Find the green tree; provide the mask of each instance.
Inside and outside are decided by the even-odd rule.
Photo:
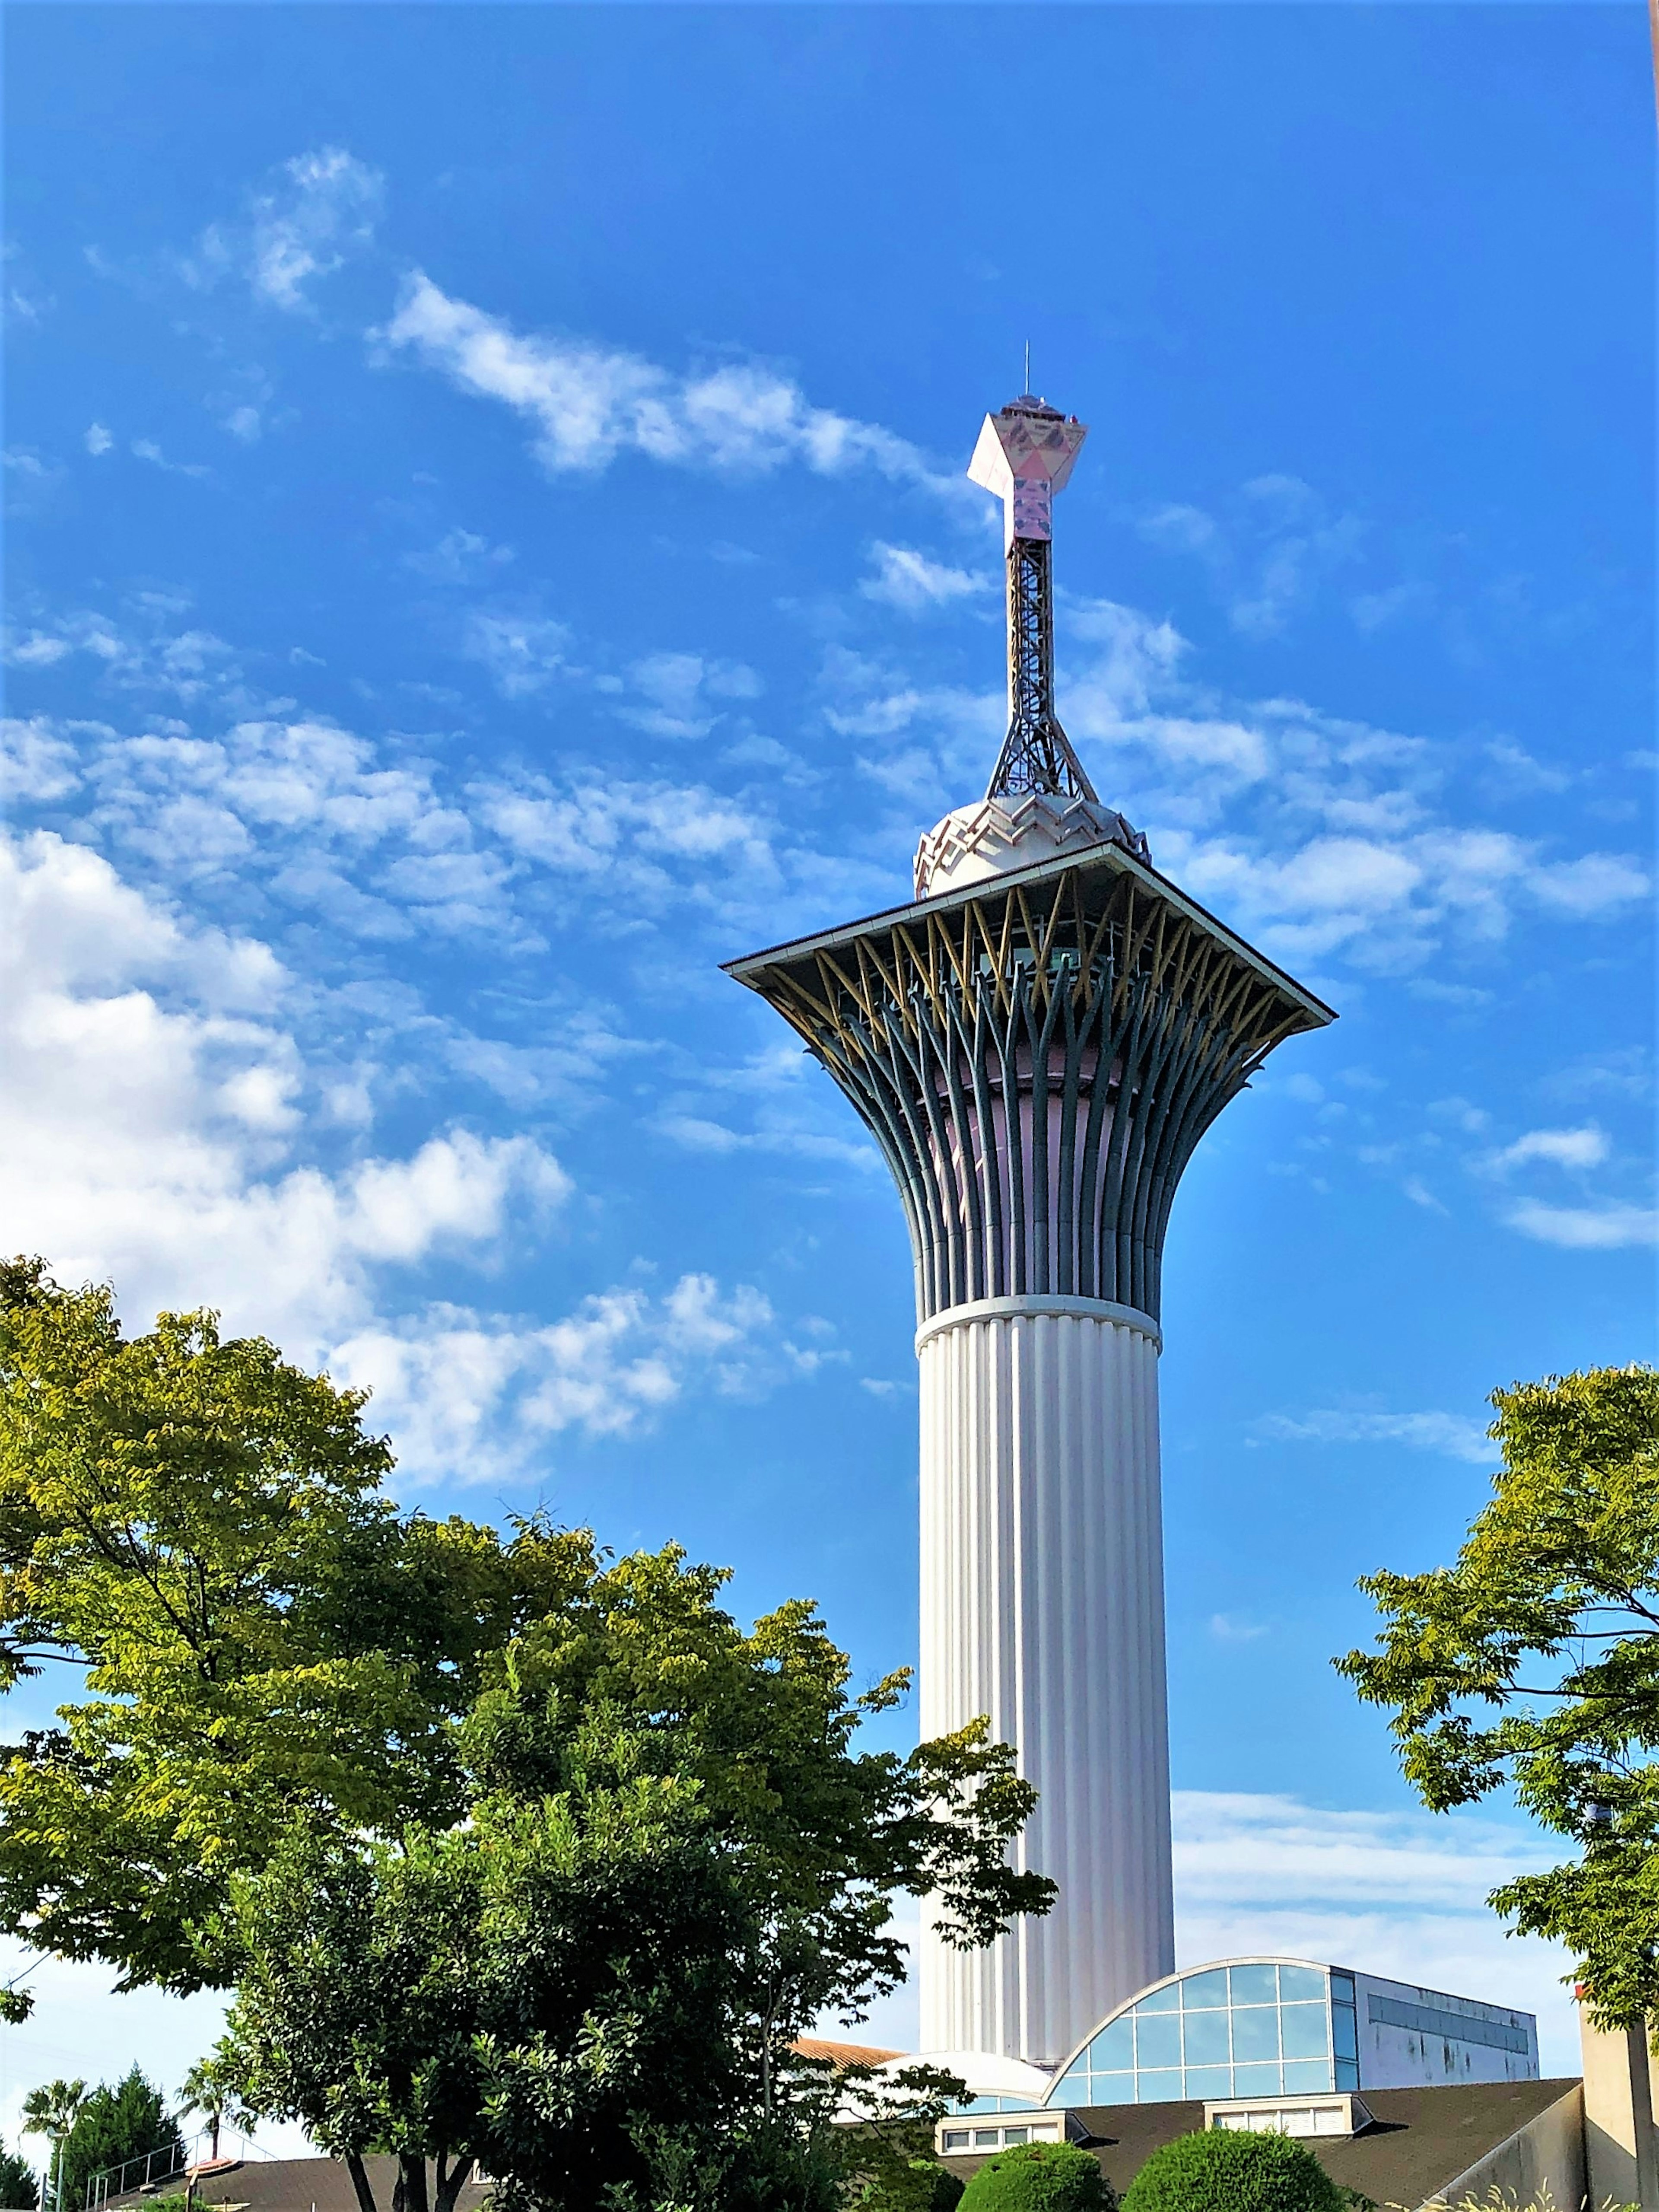
[[[94,2089],[81,2103],[64,2141],[62,2164],[61,2212],[81,2212],[92,2183],[99,2174],[160,2151],[164,2155],[155,2162],[155,2175],[160,2179],[164,2166],[170,2172],[182,2148],[179,2129],[161,2094],[135,2065],[121,2081]],[[147,2176],[135,2166],[130,2178],[133,2187],[142,2185]]]
[[[33,2170],[23,2157],[0,2146],[0,2212],[35,2212],[40,2202],[39,2183]]]
[[[21,2114],[23,2131],[46,2136],[49,2148],[48,2176],[52,2212],[62,2212],[66,2201],[62,2186],[63,2148],[86,2094],[86,2084],[81,2078],[70,2082],[60,2079],[31,2090],[24,2100]]]
[[[1146,2161],[1124,2196],[1123,2212],[1343,2212],[1357,2201],[1334,2182],[1306,2145],[1280,2134],[1211,2130],[1189,2135],[1161,2147]]]
[[[969,2180],[960,2201],[960,2212],[1114,2212],[1118,2200],[1092,2154],[1079,2146],[1066,2143],[1034,2143],[1009,2148],[988,2159]]]
[[[477,1695],[483,1658],[592,1571],[592,1539],[524,1523],[508,1540],[466,1522],[400,1518],[381,1491],[391,1454],[361,1425],[362,1397],[289,1364],[262,1339],[222,1340],[212,1314],[163,1315],[147,1335],[124,1337],[107,1288],[63,1291],[35,1261],[0,1268],[0,1682],[63,1664],[87,1693],[0,1756],[0,1924],[49,1951],[112,1962],[124,1979],[185,1990],[221,1977],[189,1930],[212,1914],[234,1870],[259,1864],[295,1816],[374,1830],[453,1816],[461,1785],[452,1723]],[[23,2011],[27,1999],[5,1991],[0,2010]]]
[[[1590,1370],[1494,1392],[1492,1429],[1504,1463],[1453,1566],[1416,1575],[1381,1572],[1362,1581],[1384,1618],[1378,1650],[1352,1652],[1337,1662],[1365,1700],[1389,1708],[1405,1774],[1429,1807],[1449,1810],[1507,1784],[1540,1824],[1579,1848],[1565,1863],[1502,1885],[1490,1901],[1521,1930],[1560,1940],[1574,1955],[1599,2020],[1618,2028],[1659,2022],[1659,1372],[1634,1366]]]
[[[859,1728],[902,1699],[909,1676],[900,1671],[851,1696],[849,1663],[810,1602],[792,1601],[744,1631],[717,1601],[727,1572],[693,1564],[672,1546],[596,1569],[586,1584],[485,1667],[486,1687],[460,1739],[478,1790],[530,1800],[561,1786],[572,1745],[602,1713],[657,1746],[656,1755],[695,1781],[709,1830],[738,1861],[762,1940],[753,2031],[763,2086],[775,2053],[828,2010],[852,2019],[903,1981],[908,1956],[890,1920],[894,1897],[930,1894],[945,1937],[966,1948],[986,1943],[1018,1913],[1047,1911],[1055,1892],[1046,1878],[1012,1871],[1007,1850],[1035,1804],[1035,1793],[1016,1776],[1010,1747],[989,1744],[982,1721],[902,1755],[856,1749]]]
[[[62,1954],[114,1962],[126,1985],[237,1986],[230,2035],[191,2094],[205,2108],[295,2113],[347,2156],[389,2148],[402,2160],[402,2212],[427,2212],[425,2154],[439,2161],[441,2197],[478,2156],[521,2201],[720,2205],[784,2212],[906,2179],[884,2152],[849,2166],[791,2041],[826,2009],[851,2021],[903,1975],[893,1899],[930,1895],[950,1938],[971,1947],[1051,1899],[1053,1886],[1007,1863],[1034,1796],[981,1723],[904,1755],[860,1751],[856,1732],[903,1695],[902,1674],[852,1696],[848,1665],[809,1604],[789,1604],[744,1631],[717,1603],[726,1577],[670,1550],[612,1563],[587,1533],[400,1517],[384,1493],[387,1448],[362,1430],[361,1397],[289,1365],[263,1340],[222,1340],[213,1315],[162,1316],[145,1336],[124,1338],[106,1289],[64,1292],[33,1262],[0,1272],[0,1674],[65,1665],[84,1690],[0,1764],[0,1923]],[[915,2084],[886,2103],[918,2125],[961,2085]]]
[[[935,2184],[911,2165],[959,2082],[917,2075],[896,2085],[825,2075],[793,2055],[789,2044],[827,2007],[851,2014],[902,1978],[903,1955],[889,1927],[894,1894],[937,1892],[962,1942],[981,1942],[1015,1911],[1046,1907],[1049,1885],[1009,1871],[1003,1849],[1032,1800],[979,1728],[902,1757],[855,1749],[856,1726],[900,1694],[898,1679],[851,1698],[847,1662],[810,1607],[790,1604],[745,1632],[716,1603],[725,1577],[668,1550],[595,1567],[585,1586],[501,1655],[459,1742],[472,1792],[465,1824],[442,1833],[410,1827],[396,1844],[295,1832],[264,1872],[233,1881],[231,1912],[208,1942],[234,1965],[239,1991],[211,2069],[213,2087],[241,2110],[299,2118],[351,2166],[363,2212],[372,2212],[363,2156],[380,2147],[398,2153],[408,2212],[426,2212],[425,2164],[434,2160],[441,2212],[477,2162],[496,2178],[502,2202],[583,2208],[603,2202],[818,2206],[845,2201],[928,2207]],[[866,2127],[830,2130],[829,2103],[864,2091]]]

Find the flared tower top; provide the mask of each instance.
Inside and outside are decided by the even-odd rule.
[[[1004,501],[1007,582],[1009,727],[983,799],[953,810],[921,839],[915,858],[915,892],[921,899],[1062,854],[1115,842],[1144,860],[1150,858],[1146,839],[1120,812],[1101,802],[1059,720],[1054,702],[1051,541],[1053,497],[1067,484],[1088,427],[1028,392],[985,418],[967,472],[970,479]]]

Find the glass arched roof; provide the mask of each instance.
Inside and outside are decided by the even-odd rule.
[[[1307,2093],[1358,2087],[1357,2022],[1352,1975],[1304,1960],[1260,1958],[1212,1963],[1167,1978],[1129,2000],[1091,2032],[1060,2069],[1045,2101],[1052,2107]]]

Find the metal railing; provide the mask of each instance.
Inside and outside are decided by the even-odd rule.
[[[134,2191],[150,2190],[184,2173],[192,2161],[190,2147],[181,2136],[170,2142],[89,2175],[85,2187],[82,2212],[100,2212],[111,2200]]]

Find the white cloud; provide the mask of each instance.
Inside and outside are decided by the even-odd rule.
[[[1507,1224],[1536,1241],[1569,1249],[1611,1249],[1659,1243],[1659,1210],[1622,1201],[1573,1209],[1529,1200],[1517,1203],[1504,1214]]]
[[[585,1299],[565,1317],[544,1326],[441,1304],[404,1322],[366,1327],[336,1348],[331,1367],[339,1379],[374,1389],[373,1419],[390,1428],[404,1474],[477,1480],[533,1474],[550,1438],[572,1431],[590,1438],[630,1437],[651,1429],[668,1407],[701,1389],[727,1397],[757,1397],[792,1377],[811,1373],[827,1356],[821,1346],[792,1340],[762,1291],[741,1284],[724,1291],[713,1276],[684,1274],[661,1297],[634,1286],[616,1287]]]
[[[1174,1793],[1176,1962],[1185,1970],[1217,1959],[1266,1954],[1308,1959],[1528,2010],[1537,2014],[1543,2073],[1576,2075],[1580,2067],[1576,2017],[1561,1979],[1570,1966],[1565,1953],[1537,1939],[1511,1937],[1484,1899],[1502,1881],[1552,1863],[1552,1853],[1535,1832],[1477,1812],[1438,1817],[1414,1808],[1395,1812],[1319,1808],[1287,1796],[1178,1790]],[[859,2036],[892,2047],[916,2049],[919,2023],[915,1979],[873,2011]],[[908,1916],[896,1927],[910,1941]]]
[[[1209,1623],[1210,1632],[1218,1641],[1232,1644],[1257,1641],[1270,1633],[1269,1625],[1242,1616],[1223,1613],[1216,1613],[1211,1616]]]
[[[859,589],[865,597],[890,605],[907,612],[915,612],[971,596],[989,593],[992,580],[984,575],[933,561],[916,550],[878,541],[871,550],[877,573],[861,583]]]
[[[313,1357],[374,1311],[380,1269],[416,1264],[441,1252],[489,1254],[510,1229],[559,1206],[569,1186],[559,1165],[528,1138],[483,1139],[456,1127],[429,1136],[409,1158],[347,1159],[331,1170],[293,1151],[300,1107],[318,1121],[325,1071],[310,1066],[283,1011],[295,994],[290,979],[263,945],[186,924],[123,883],[100,856],[39,832],[3,849],[8,975],[3,998],[8,1083],[0,1114],[8,1233],[20,1248],[43,1251],[65,1279],[112,1278],[134,1313],[207,1302],[222,1305],[232,1327],[268,1329],[296,1358]]]
[[[676,374],[635,355],[584,340],[520,334],[503,320],[441,290],[423,272],[407,277],[397,312],[382,335],[388,347],[408,349],[469,393],[501,401],[528,417],[536,428],[536,456],[549,471],[599,471],[628,451],[678,465],[737,472],[766,471],[795,462],[821,474],[836,475],[866,467],[890,477],[927,483],[936,481],[917,450],[887,430],[811,405],[794,381],[757,364],[735,364]]]
[[[1316,1411],[1296,1416],[1276,1413],[1266,1416],[1256,1425],[1261,1436],[1284,1440],[1322,1443],[1394,1443],[1439,1453],[1478,1464],[1491,1464],[1497,1449],[1486,1437],[1484,1421],[1438,1411],[1396,1413],[1341,1408]]]
[[[1225,526],[1198,506],[1178,502],[1164,504],[1142,519],[1141,533],[1164,550],[1196,556],[1203,562],[1226,601],[1233,626],[1246,635],[1262,638],[1279,635],[1326,577],[1355,556],[1362,533],[1356,518],[1330,515],[1319,495],[1298,477],[1270,473],[1243,484]],[[1391,610],[1372,599],[1358,618],[1368,628]]]
[[[26,719],[0,718],[0,799],[46,803],[75,789],[78,782],[75,748],[48,717]]]
[[[112,433],[100,422],[95,422],[90,424],[84,434],[83,441],[86,451],[91,455],[95,457],[108,452],[115,443]]]
[[[384,198],[384,181],[380,173],[336,146],[307,151],[284,162],[268,186],[256,195],[246,222],[211,226],[198,240],[196,258],[182,265],[186,280],[204,286],[229,272],[246,279],[257,297],[287,313],[313,313],[310,289],[371,242]]]
[[[660,1115],[653,1125],[668,1140],[690,1152],[728,1155],[740,1151],[767,1152],[836,1162],[880,1173],[884,1164],[873,1145],[794,1127],[772,1127],[742,1132],[707,1118],[681,1112]]]
[[[635,662],[628,672],[628,682],[645,703],[630,702],[618,708],[623,718],[648,734],[676,739],[699,739],[709,733],[723,710],[715,702],[757,698],[763,689],[759,676],[744,664],[690,653],[660,652]]]
[[[1535,1832],[1483,1815],[1326,1810],[1284,1796],[1178,1791],[1174,1796],[1178,1962],[1185,1967],[1214,1958],[1267,1953],[1341,1965],[1537,2013],[1545,2073],[1577,2071],[1577,2025],[1560,1979],[1570,1962],[1554,1945],[1510,1936],[1484,1899],[1502,1881],[1553,1863],[1551,1847]]]
[[[463,638],[463,652],[484,666],[503,696],[515,701],[541,695],[567,667],[570,634],[565,624],[535,613],[520,614],[499,609],[479,609],[470,614]]]
[[[483,536],[459,526],[448,531],[434,546],[404,556],[404,565],[434,581],[460,585],[477,582],[516,558],[513,547],[492,544]]]
[[[113,1989],[113,1968],[50,1957],[34,1963],[26,1984],[35,1998],[35,2010],[26,2027],[7,2030],[3,2083],[0,2083],[0,2135],[27,2160],[45,2161],[43,2139],[21,2133],[21,2106],[31,2085],[52,2077],[111,2081],[120,2079],[136,2062],[171,2101],[190,2067],[208,2051],[221,2033],[227,2000],[210,1991],[180,1998],[152,1988],[122,1993]],[[252,2156],[266,2159],[314,2155],[302,2128],[289,2123],[269,2123],[252,2137],[225,2129],[222,2140],[228,2154],[253,2144]],[[9,1941],[0,1946],[0,1978],[9,1980],[34,1958],[26,1948]]]
[[[704,897],[729,898],[741,885],[760,890],[778,885],[781,872],[770,840],[771,825],[750,808],[702,786],[635,780],[552,781],[532,778],[515,786],[500,782],[479,786],[473,797],[480,820],[518,856],[558,874],[586,878],[602,874],[612,888],[652,902],[684,893],[684,871],[695,870]],[[721,863],[717,878],[708,878],[710,861]]]
[[[153,439],[141,438],[133,440],[129,449],[133,456],[164,471],[198,478],[207,476],[209,471],[204,465],[171,462],[167,459],[159,443]]]
[[[1547,863],[1533,869],[1528,887],[1541,903],[1575,916],[1593,917],[1602,915],[1646,896],[1651,887],[1650,877],[1630,856],[1595,853],[1570,862]]]
[[[1500,1172],[1532,1161],[1543,1160],[1569,1169],[1585,1169],[1600,1164],[1608,1156],[1609,1144],[1606,1133],[1595,1124],[1584,1127],[1564,1129],[1540,1129],[1528,1132],[1490,1157],[1489,1165]]]

